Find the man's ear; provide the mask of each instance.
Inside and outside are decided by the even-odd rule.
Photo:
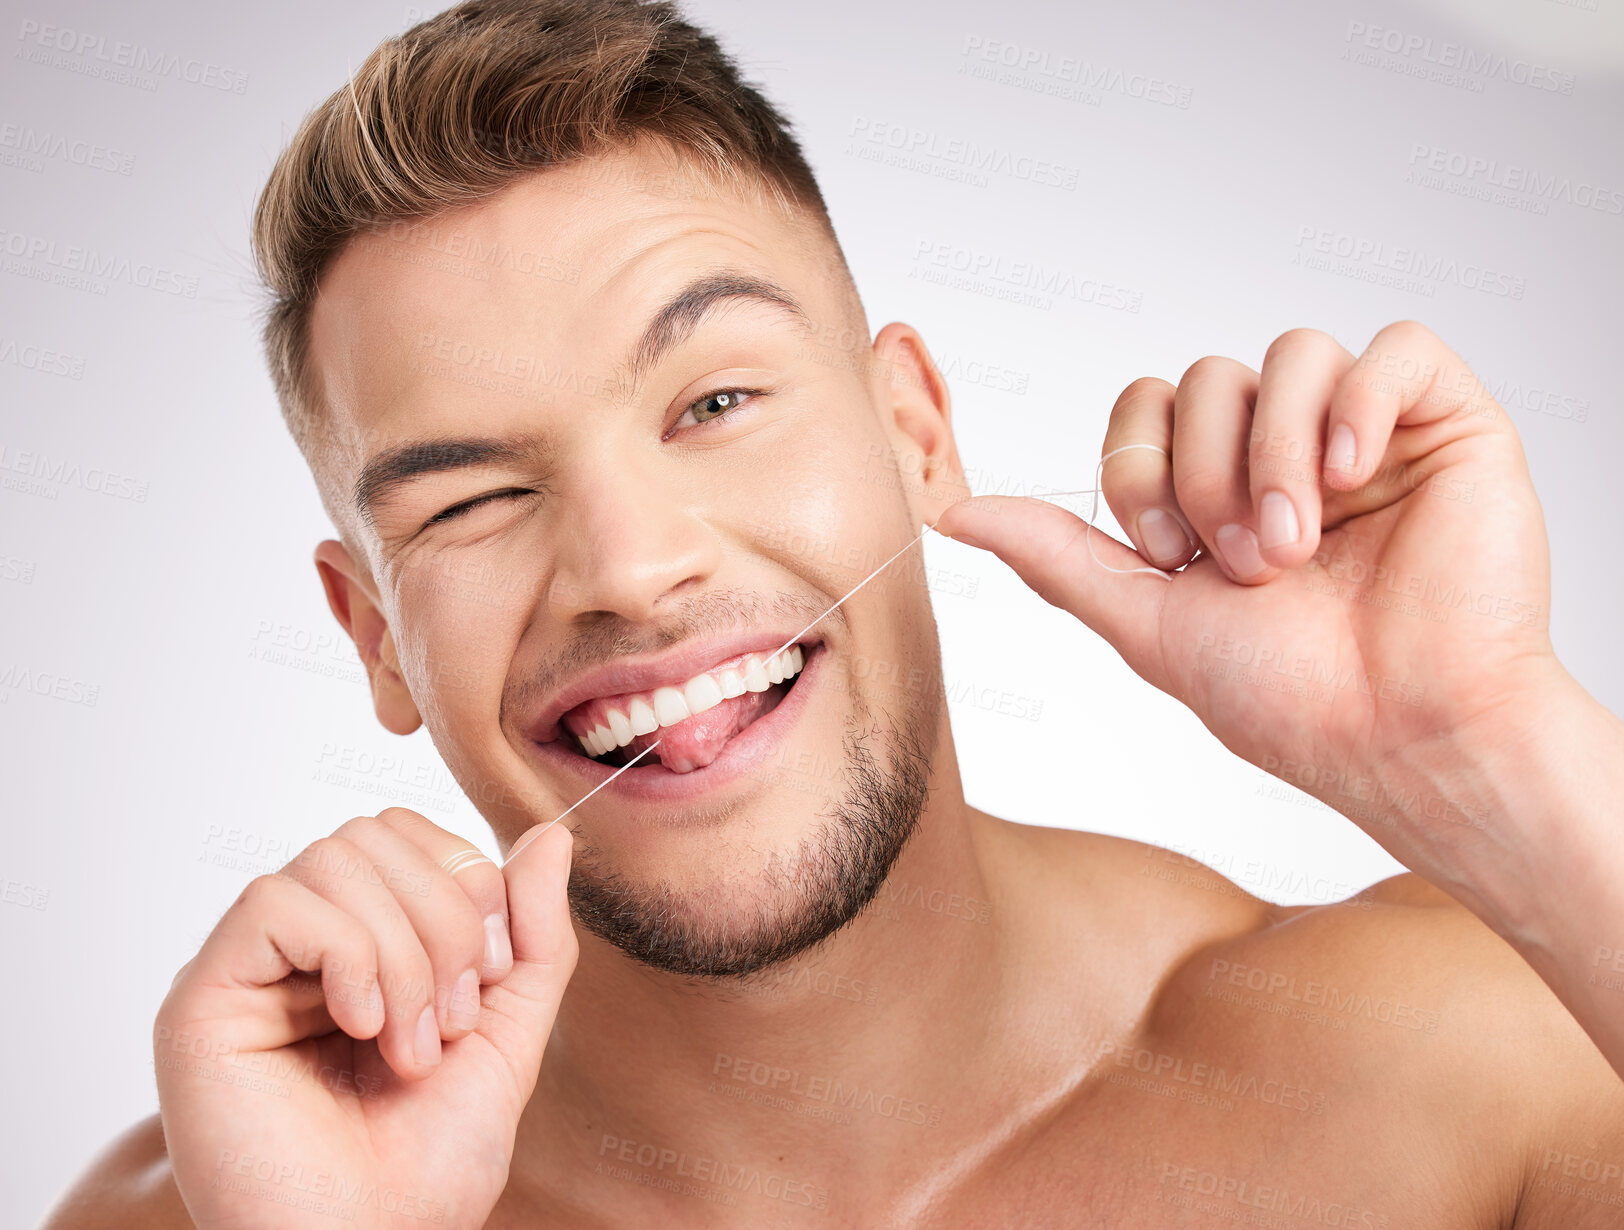
[[[401,674],[391,632],[367,581],[346,547],[337,540],[325,540],[316,547],[314,558],[331,610],[354,644],[369,676],[375,710],[381,724],[394,734],[409,735],[419,727],[422,720]]]
[[[904,323],[892,321],[877,334],[874,341],[873,389],[894,453],[896,467],[916,522],[933,524],[948,506],[970,496],[950,423],[950,396],[947,386],[916,329]]]

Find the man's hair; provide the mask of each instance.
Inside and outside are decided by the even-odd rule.
[[[354,236],[381,226],[421,219],[488,197],[529,173],[653,139],[664,143],[708,182],[754,198],[764,190],[778,208],[815,222],[834,245],[852,303],[857,300],[820,190],[785,117],[750,85],[714,38],[683,20],[671,0],[469,0],[380,44],[349,81],[310,114],[279,158],[257,206],[253,234],[254,258],[270,296],[263,330],[266,355],[285,422],[309,460],[323,415],[308,369],[310,317],[325,264]]]

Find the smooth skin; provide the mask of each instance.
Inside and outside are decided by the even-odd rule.
[[[1604,812],[1554,784],[1557,740],[1604,766],[1618,736],[1549,652],[1544,533],[1519,446],[1504,412],[1468,389],[1465,414],[1399,374],[1390,390],[1359,382],[1393,355],[1456,361],[1429,332],[1408,321],[1378,333],[1367,368],[1322,334],[1296,330],[1273,343],[1257,373],[1230,359],[1201,359],[1176,384],[1138,380],[1118,400],[1103,446],[1158,441],[1105,463],[1106,498],[1124,526],[1159,507],[1204,547],[1173,579],[1105,573],[1091,562],[1077,517],[1043,502],[967,497],[944,385],[916,331],[893,323],[862,344],[872,362],[835,364],[764,315],[726,314],[615,416],[571,396],[537,408],[487,387],[405,379],[419,338],[450,335],[507,355],[541,348],[597,371],[675,271],[742,260],[800,293],[819,321],[843,321],[824,255],[757,202],[618,192],[582,211],[576,182],[653,183],[657,154],[634,149],[601,166],[553,168],[455,218],[475,240],[544,234],[584,276],[570,287],[514,276],[459,289],[425,253],[347,252],[324,283],[326,367],[342,437],[374,446],[467,422],[508,426],[540,418],[557,433],[544,518],[501,500],[403,563],[404,524],[354,525],[317,555],[334,614],[356,640],[386,729],[428,727],[459,780],[512,788],[485,811],[510,861],[447,874],[438,864],[466,843],[403,808],[354,820],[242,894],[166,997],[154,1030],[161,1112],[110,1145],[45,1224],[206,1227],[361,1226],[1207,1226],[1266,1210],[1285,1225],[1596,1230],[1617,1224],[1624,1090],[1600,1048],[1613,1048],[1577,916],[1608,918]],[[1190,706],[1226,745],[1250,761],[1374,775],[1403,799],[1449,791],[1482,828],[1412,809],[1344,808],[1419,875],[1400,875],[1339,904],[1275,908],[1193,861],[1130,840],[1010,823],[966,805],[945,710],[925,814],[874,904],[770,983],[711,989],[641,967],[570,921],[562,885],[573,851],[567,825],[517,845],[560,798],[494,716],[506,679],[608,612],[651,625],[709,591],[839,597],[855,580],[761,532],[762,508],[877,563],[921,521],[999,554],[1043,596],[1106,636],[1140,675]],[[816,811],[811,791],[790,789],[713,826],[632,827],[612,800],[569,817],[577,832],[634,872],[645,859],[693,878],[729,871],[746,890],[761,847],[791,851]],[[1330,547],[1401,574],[1468,583],[1539,612],[1529,624],[1459,612],[1439,626],[1312,588],[1315,554]],[[831,655],[929,667],[935,639],[918,571],[897,568],[854,597],[830,635]],[[740,365],[775,378],[783,391],[680,448],[662,434],[711,371]],[[1242,640],[1321,664],[1333,703],[1250,682],[1222,647]],[[798,750],[837,751],[846,692],[817,692],[791,736]],[[475,545],[525,582],[458,607],[429,581],[474,575]],[[1258,550],[1269,570],[1242,577],[1245,534],[1279,526],[1278,487],[1306,533]],[[410,520],[515,479],[493,473],[423,497]],[[851,481],[876,443],[922,484]],[[1322,471],[1327,435],[1346,420],[1357,434],[1353,473]],[[477,967],[481,1008],[470,1032],[456,986]],[[512,960],[484,948],[490,915],[508,919]],[[1540,911],[1524,895],[1566,877],[1567,901]],[[1144,561],[1096,532],[1093,545],[1114,568]],[[352,479],[363,450],[334,458],[333,489]],[[437,1032],[419,1059],[417,1023],[432,1004]],[[691,908],[725,910],[728,897],[696,890]],[[1550,719],[1533,739],[1520,724],[1534,705]],[[243,1074],[279,1079],[287,1097],[253,1087]]]

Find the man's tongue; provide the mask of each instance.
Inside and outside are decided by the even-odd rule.
[[[660,746],[640,764],[656,757],[670,771],[686,773],[706,766],[716,759],[728,741],[776,705],[786,689],[776,685],[763,692],[746,692],[737,697],[726,699],[702,713],[645,735],[636,736],[622,750],[624,760],[636,756],[657,740]]]

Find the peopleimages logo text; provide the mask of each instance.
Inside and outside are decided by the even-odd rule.
[[[85,57],[154,78],[170,78],[192,84],[241,95],[246,92],[249,74],[192,57],[185,57],[124,41],[109,41],[105,35],[24,19],[21,23],[18,37],[21,42],[66,55]]]
[[[1571,177],[1549,174],[1513,164],[1502,164],[1499,160],[1417,142],[1412,145],[1409,164],[1490,186],[1612,214],[1624,214],[1624,192],[1581,181],[1576,183]]]

